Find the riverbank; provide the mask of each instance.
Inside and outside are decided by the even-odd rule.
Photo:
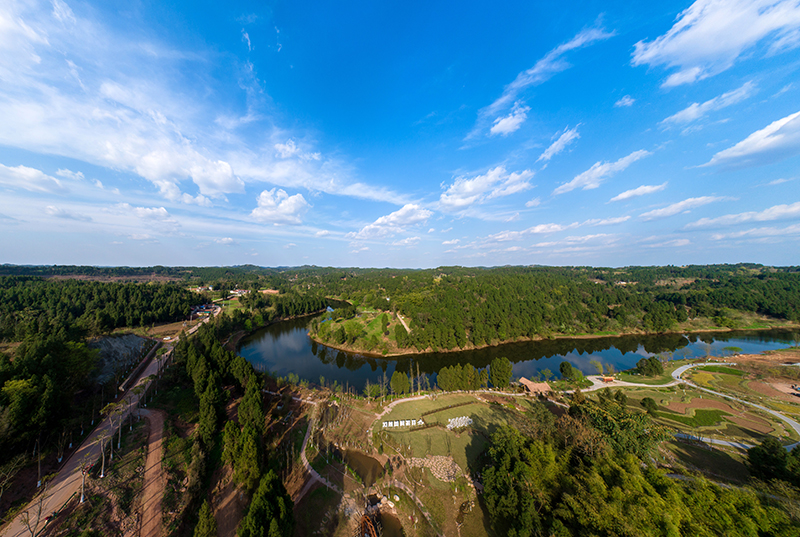
[[[741,332],[753,332],[769,330],[800,330],[800,323],[787,322],[779,325],[771,325],[767,327],[728,328],[724,327],[673,330],[662,332],[650,332],[642,330],[635,330],[619,332],[601,332],[594,334],[580,334],[576,335],[562,334],[553,334],[549,336],[539,336],[532,338],[517,338],[480,346],[470,345],[460,348],[435,350],[430,347],[420,351],[413,348],[409,348],[394,352],[381,353],[360,349],[351,345],[342,345],[324,341],[308,332],[308,336],[313,342],[333,349],[371,358],[395,358],[435,353],[454,353],[492,348],[513,343],[565,340],[588,340],[606,338],[619,338],[631,336],[653,336],[676,335],[707,334]]]
[[[281,322],[294,320],[321,314],[327,310],[322,309],[317,311],[301,315],[276,319],[267,323],[254,328],[251,330],[240,330],[230,335],[228,339],[223,345],[224,348],[232,352],[236,352],[238,344],[243,338],[253,334],[259,330]]]

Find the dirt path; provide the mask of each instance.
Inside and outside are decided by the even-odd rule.
[[[162,533],[162,521],[161,502],[164,490],[164,483],[162,467],[162,460],[163,456],[162,449],[164,413],[158,410],[143,411],[150,426],[150,431],[148,439],[148,446],[145,466],[143,512],[143,517],[141,533],[141,537],[160,537]]]

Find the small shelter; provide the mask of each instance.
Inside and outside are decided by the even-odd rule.
[[[551,392],[550,386],[545,382],[534,382],[524,377],[520,377],[519,381],[530,393],[535,394],[541,394],[545,395]]]

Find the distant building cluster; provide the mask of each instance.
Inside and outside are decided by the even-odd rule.
[[[239,297],[240,296],[250,293],[250,290],[244,289],[234,289],[229,293],[233,296]]]
[[[204,314],[213,312],[215,306],[212,304],[204,304],[200,305],[192,306],[191,311],[192,316]]]
[[[197,293],[201,293],[207,291],[212,291],[214,290],[213,286],[199,286],[195,288],[190,289],[193,291]]]

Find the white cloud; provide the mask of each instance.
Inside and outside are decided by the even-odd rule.
[[[248,51],[252,51],[252,46],[250,38],[248,33],[243,29],[241,31],[242,37],[242,41],[247,44]]]
[[[293,156],[299,153],[300,149],[293,140],[289,139],[285,144],[281,143],[277,143],[274,147],[278,151],[278,155],[282,158],[288,158]]]
[[[535,197],[537,198],[532,199],[525,203],[525,207],[531,208],[539,206],[541,204],[541,200],[539,197]]]
[[[635,102],[635,99],[629,96],[630,95],[625,95],[617,101],[615,102],[614,106],[617,107],[628,107],[632,106]]]
[[[274,188],[270,190],[265,190],[258,196],[257,201],[258,206],[252,211],[251,216],[259,221],[272,223],[276,225],[283,224],[289,224],[296,225],[301,223],[301,219],[310,206],[300,193],[290,196],[282,189]]]
[[[62,209],[58,208],[54,206],[47,206],[44,211],[49,215],[58,218],[80,221],[88,222],[92,221],[92,218],[86,215],[75,213]]]
[[[610,200],[611,202],[616,201],[620,201],[635,197],[646,195],[662,191],[666,188],[668,182],[665,182],[660,185],[643,185],[631,190],[624,191]]]
[[[754,228],[742,231],[722,234],[714,234],[710,237],[714,240],[720,240],[746,238],[784,237],[790,235],[800,234],[800,224],[794,224],[783,228],[769,227]]]
[[[215,239],[215,243],[228,246],[234,246],[238,245],[238,242],[234,240],[235,239],[228,237],[223,238]]]
[[[642,245],[649,248],[659,248],[680,247],[689,245],[692,242],[688,239],[676,239],[672,240],[662,242],[647,244]]]
[[[74,14],[71,9],[66,3],[61,0],[53,0],[53,16],[61,22],[65,24],[74,24],[77,22]]]
[[[766,164],[787,158],[800,153],[800,111],[775,121],[766,127],[753,133],[737,144],[714,155],[708,163],[702,166],[719,165],[737,167],[756,166]]]
[[[215,87],[229,82],[215,77],[220,59],[211,49],[175,50],[151,33],[119,32],[101,20],[73,14],[63,2],[57,2],[52,10],[42,10],[39,2],[0,2],[0,141],[0,145],[79,160],[118,171],[132,172],[150,181],[163,197],[173,201],[209,206],[212,199],[224,199],[226,194],[244,192],[244,183],[264,181],[286,190],[299,188],[398,204],[406,203],[405,197],[385,188],[352,183],[352,170],[340,158],[325,158],[311,146],[294,142],[300,151],[292,159],[280,159],[272,148],[277,143],[293,139],[270,114],[273,108],[253,65],[246,61],[232,87]],[[242,92],[242,98],[218,101],[218,95],[231,89]],[[202,83],[186,85],[185,71],[195,72]],[[257,129],[257,137],[239,130],[244,128]],[[196,184],[200,192],[188,195]]]
[[[570,64],[562,58],[567,52],[590,45],[597,41],[607,39],[613,36],[613,32],[609,33],[600,28],[593,28],[582,31],[569,41],[551,50],[532,67],[518,74],[514,81],[505,87],[502,95],[490,105],[480,110],[478,120],[472,131],[467,135],[467,139],[473,138],[480,133],[491,118],[495,118],[512,103],[516,101],[518,95],[526,88],[544,83],[556,74],[569,68]]]
[[[0,184],[10,187],[17,188],[21,188],[33,192],[40,192],[62,194],[68,192],[58,179],[48,175],[39,170],[21,165],[14,167],[8,167],[0,164]]]
[[[800,218],[800,201],[790,204],[777,205],[758,212],[753,211],[735,214],[731,214],[713,218],[704,218],[688,224],[684,228],[689,229],[718,226],[726,226],[750,222],[758,222],[788,219]]]
[[[530,109],[530,107],[522,105],[516,101],[510,114],[506,116],[496,118],[490,130],[490,135],[495,135],[499,134],[506,136],[518,130],[527,118],[527,113]]]
[[[365,226],[358,233],[348,233],[348,237],[360,240],[377,238],[396,234],[405,231],[408,227],[425,222],[433,213],[429,210],[423,208],[416,204],[407,204],[399,210],[379,218],[374,222]]]
[[[282,247],[285,249],[291,249],[297,246],[295,243],[288,243]]]
[[[419,243],[422,238],[418,236],[413,237],[408,237],[398,241],[392,243],[393,246],[411,246],[415,245]]]
[[[485,240],[492,242],[501,242],[521,240],[528,235],[550,234],[573,228],[578,227],[579,223],[574,223],[566,226],[553,223],[536,225],[521,231],[504,231],[487,236]]]
[[[80,172],[74,172],[70,170],[66,169],[58,169],[55,175],[65,178],[77,181],[81,181],[85,179],[84,173]]]
[[[229,163],[220,160],[216,161],[212,161],[207,159],[198,159],[189,169],[189,173],[192,177],[193,181],[199,188],[201,193],[213,196],[217,196],[224,193],[244,192],[244,184],[234,173]]]
[[[675,114],[664,119],[659,123],[664,127],[668,127],[683,124],[691,123],[706,116],[709,112],[719,110],[745,100],[753,94],[756,88],[752,81],[748,81],[741,87],[713,98],[701,104],[695,103]]]
[[[670,205],[664,208],[649,211],[639,216],[646,220],[650,220],[667,217],[691,210],[691,209],[726,199],[728,199],[724,197],[704,196],[702,197],[690,198]]]
[[[449,211],[459,211],[494,198],[506,196],[532,188],[529,181],[535,173],[527,169],[521,172],[507,173],[505,167],[499,166],[490,170],[485,174],[470,178],[462,176],[456,178],[454,182],[440,196],[439,205],[442,210]]]
[[[614,175],[624,170],[634,162],[651,154],[651,152],[644,150],[638,150],[622,158],[615,162],[597,162],[588,170],[576,176],[573,180],[558,187],[553,191],[553,195],[558,195],[580,188],[585,190],[597,188],[605,179]]]
[[[800,11],[797,0],[698,0],[677,16],[677,21],[667,33],[650,42],[641,41],[636,43],[632,61],[632,65],[662,65],[679,69],[662,84],[667,87],[694,82],[719,73],[731,67],[742,54],[763,39],[769,39],[771,46],[770,52],[775,53],[798,46],[797,38],[800,27]]]
[[[769,186],[774,186],[792,181],[795,179],[793,178],[780,178],[773,180],[766,184]]]
[[[328,236],[330,233],[330,231],[326,230],[319,230],[321,231],[317,231],[315,234],[316,237],[321,237]]]
[[[564,151],[569,144],[580,137],[578,130],[579,124],[572,129],[565,128],[556,141],[554,142],[538,157],[537,162],[541,160],[548,161],[554,156]]]
[[[435,228],[430,228],[427,233],[431,233],[435,232]]]
[[[451,239],[453,240],[444,241],[443,240],[442,245],[455,245],[459,243],[461,241],[458,239]]]
[[[582,225],[595,226],[599,226],[612,225],[622,223],[627,221],[632,217],[628,216],[623,216],[621,217],[614,217],[603,219],[589,219],[582,223]]]

